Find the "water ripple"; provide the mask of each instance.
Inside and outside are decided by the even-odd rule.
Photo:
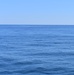
[[[15,63],[12,64],[18,66],[28,65],[32,65],[36,64],[34,65],[38,64],[42,64],[42,61],[38,60],[35,60],[31,61],[19,61]]]
[[[73,69],[63,67],[53,68],[49,68],[49,69],[42,67],[38,67],[34,68],[26,68],[21,70],[17,70],[9,71],[8,70],[4,71],[0,71],[0,74],[28,74],[33,73],[31,74],[35,73],[44,74],[50,75],[48,74],[57,74],[62,73],[63,74],[67,72],[68,73],[74,71]]]
[[[27,55],[34,56],[74,56],[74,53],[72,52],[53,52],[47,53],[43,52],[45,53],[37,53],[27,54],[26,57]]]

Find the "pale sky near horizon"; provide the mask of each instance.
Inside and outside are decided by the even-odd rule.
[[[66,24],[70,25],[74,25],[74,0],[0,0],[0,24],[47,24],[51,25],[52,24],[56,24],[56,25],[58,24],[62,25],[62,24],[66,25],[64,24],[68,25]]]

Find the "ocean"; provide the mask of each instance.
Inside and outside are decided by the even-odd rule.
[[[0,75],[74,75],[74,26],[70,25],[0,25]]]

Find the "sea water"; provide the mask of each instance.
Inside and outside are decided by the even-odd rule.
[[[70,25],[49,25],[51,26],[45,25],[0,25],[0,75],[74,75],[74,26]]]

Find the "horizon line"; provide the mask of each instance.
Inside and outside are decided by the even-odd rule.
[[[1,25],[74,25],[74,24],[0,24]]]

